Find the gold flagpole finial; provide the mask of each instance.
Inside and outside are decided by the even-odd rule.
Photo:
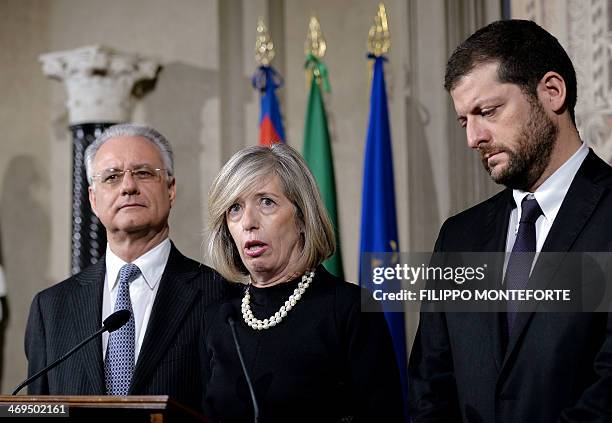
[[[313,15],[310,19],[305,44],[305,53],[307,56],[312,55],[318,60],[322,59],[326,51],[326,42],[323,36],[318,19]],[[313,74],[319,84],[320,82],[320,72],[319,68],[315,63],[314,67],[308,58],[309,63],[306,68],[306,90],[308,90],[311,82],[311,78]]]
[[[378,57],[388,53],[390,46],[390,37],[387,16],[385,7],[383,3],[380,2],[378,12],[374,19],[375,23],[369,30],[368,39],[368,52]]]
[[[323,36],[318,19],[314,15],[310,19],[305,45],[305,55],[311,54],[317,58],[320,59],[324,57],[326,50],[326,42]]]
[[[275,55],[274,46],[269,33],[267,27],[264,22],[263,17],[259,17],[257,23],[257,34],[255,48],[255,59],[258,64],[264,66],[269,66]]]

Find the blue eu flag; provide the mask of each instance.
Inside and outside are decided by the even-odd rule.
[[[375,60],[371,93],[369,121],[365,152],[362,206],[360,260],[364,260],[364,253],[381,252],[399,252],[394,185],[394,178],[390,130],[383,64],[386,59],[382,57],[369,57]],[[407,398],[407,358],[404,313],[385,311],[385,316],[391,333],[400,371],[404,402]],[[368,289],[372,287],[371,280],[361,280],[361,285]],[[403,405],[407,413],[407,404]],[[364,265],[360,263],[360,270]]]

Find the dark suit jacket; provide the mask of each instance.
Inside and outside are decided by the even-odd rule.
[[[612,421],[612,320],[607,313],[540,313],[531,311],[518,314],[513,333],[506,339],[502,313],[421,313],[421,320],[411,355],[409,368],[411,416],[414,422],[606,422]],[[556,252],[612,252],[612,169],[590,151],[572,182],[541,251]],[[488,200],[447,220],[441,229],[436,245],[436,251],[459,252],[467,251],[484,252],[505,251],[505,246],[510,212],[514,206],[511,190],[507,189]],[[554,286],[559,276],[559,267],[542,268],[539,259],[531,275],[538,273]]]
[[[202,337],[201,332],[203,313],[207,305],[223,296],[225,289],[225,283],[218,274],[209,268],[184,256],[173,245],[162,276],[134,373],[129,393],[135,395],[169,395],[174,399],[195,409],[200,409],[203,389],[199,354]],[[83,339],[101,327],[103,289],[105,276],[105,259],[64,281],[37,294],[32,303],[25,338],[25,348],[28,361],[28,373],[31,375],[56,359]],[[31,384],[28,390],[29,394],[74,395],[105,395],[105,384],[101,337],[98,337],[59,366]]]

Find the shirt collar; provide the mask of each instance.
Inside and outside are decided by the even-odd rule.
[[[587,155],[589,150],[585,143],[582,143],[579,149],[537,189],[533,194],[541,208],[545,218],[550,222],[554,221],[569,187],[580,167]],[[521,208],[521,204],[523,200],[530,192],[514,189],[513,192],[513,197],[518,209],[518,217],[520,222]]]
[[[160,281],[168,259],[171,248],[170,240],[167,238],[155,247],[133,261],[132,263],[138,266],[145,281],[152,291]],[[118,275],[121,267],[127,263],[113,253],[109,245],[107,243],[106,254],[106,271],[107,279],[110,289],[113,290],[118,282]]]

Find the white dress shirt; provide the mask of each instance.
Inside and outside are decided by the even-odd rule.
[[[520,217],[522,210],[521,205],[524,198],[533,194],[544,214],[539,216],[535,223],[536,233],[536,253],[541,252],[543,246],[564,199],[575,176],[587,155],[589,150],[586,144],[582,143],[581,147],[558,169],[539,187],[532,193],[516,189],[513,190],[513,195],[516,206],[511,212],[509,222],[506,246],[506,252],[511,252],[515,242],[519,227]],[[506,255],[504,273],[510,256]],[[533,262],[532,269],[537,260],[537,255]]]
[[[167,263],[171,248],[171,241],[167,238],[154,248],[132,262],[137,265],[141,272],[139,276],[130,283],[130,296],[135,324],[135,362],[137,362],[153,305],[162,275]],[[103,298],[102,316],[103,320],[114,311],[118,290],[119,270],[127,263],[114,254],[107,243],[106,254],[106,273]],[[105,359],[109,334],[105,332],[102,339],[103,356]]]

